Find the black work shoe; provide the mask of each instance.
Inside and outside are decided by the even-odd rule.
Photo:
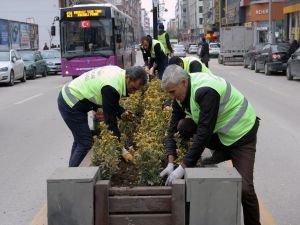
[[[227,151],[214,151],[214,152],[211,157],[208,157],[201,160],[201,163],[202,165],[217,164],[231,159],[230,153]]]

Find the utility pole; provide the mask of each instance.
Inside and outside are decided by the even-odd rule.
[[[272,44],[273,44],[273,33],[272,18],[272,0],[269,0],[269,11],[268,9],[269,13],[269,43]]]
[[[156,39],[157,39],[158,32],[157,27],[157,20],[158,12],[157,14],[158,10],[158,0],[154,0],[152,1],[153,3],[153,38]]]

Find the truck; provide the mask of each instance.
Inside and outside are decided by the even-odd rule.
[[[253,28],[251,27],[239,26],[228,26],[224,27],[221,27],[220,32],[220,53],[218,58],[218,62],[225,65],[228,64],[242,64],[243,62],[243,57],[244,53],[248,50],[251,45],[253,45],[254,37],[253,32]]]
[[[0,19],[0,51],[8,51],[11,49],[38,49],[39,47],[39,40],[38,25],[36,24],[16,21],[3,19]]]

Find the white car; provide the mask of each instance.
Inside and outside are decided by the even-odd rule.
[[[218,43],[209,43],[209,55],[212,57],[213,56],[217,58],[219,56],[220,52],[220,44]]]
[[[172,46],[174,53],[173,51],[173,56],[184,57],[186,56],[186,53],[184,45],[178,44],[174,44],[173,47]]]
[[[190,45],[188,51],[189,54],[196,54],[198,49],[198,45]]]
[[[25,83],[26,79],[25,66],[23,61],[16,51],[12,49],[13,50],[1,51],[0,52],[0,83],[6,83],[10,86],[14,85],[15,80],[20,80]]]

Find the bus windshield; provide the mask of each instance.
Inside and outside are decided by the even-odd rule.
[[[114,42],[112,30],[112,19],[108,19],[100,18],[101,19],[78,21],[80,20],[72,21],[62,21],[61,26],[62,30],[61,38],[62,38],[61,42],[63,43],[62,48],[62,57],[69,58],[73,58],[81,56],[101,56],[108,57],[114,55]]]

